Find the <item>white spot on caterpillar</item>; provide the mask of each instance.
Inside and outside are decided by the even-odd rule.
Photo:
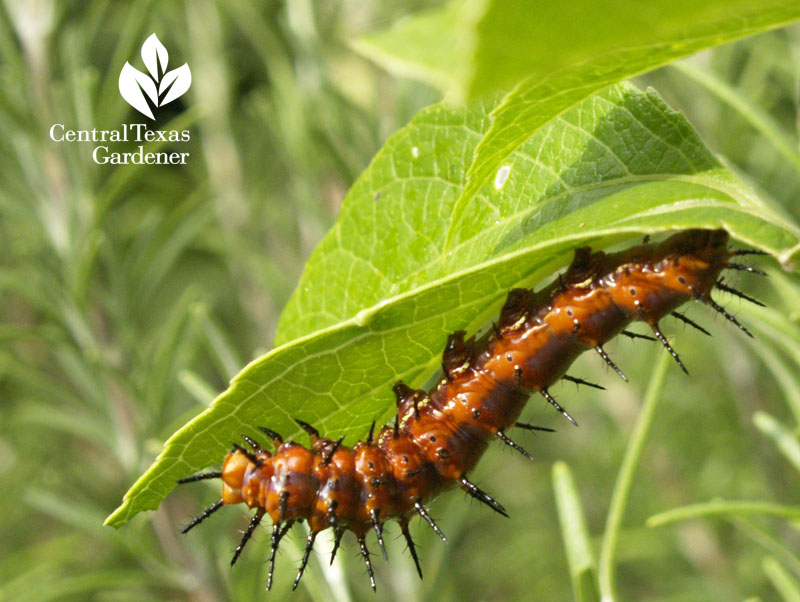
[[[503,165],[498,171],[495,178],[494,185],[497,190],[502,189],[506,182],[510,173],[511,169],[511,165]]]
[[[419,155],[419,150],[417,146],[413,146],[411,149],[411,153],[414,158],[417,158]]]

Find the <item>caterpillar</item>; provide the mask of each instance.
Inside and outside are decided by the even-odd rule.
[[[351,530],[356,536],[373,590],[377,589],[365,536],[373,529],[386,559],[383,531],[385,521],[397,519],[420,578],[423,572],[408,523],[417,513],[442,539],[447,540],[426,509],[425,503],[455,485],[502,516],[509,516],[503,506],[467,478],[492,439],[498,439],[531,459],[531,455],[505,433],[511,427],[547,431],[552,430],[517,421],[531,393],[539,393],[574,426],[578,424],[547,390],[559,378],[602,389],[599,385],[565,374],[579,354],[592,349],[624,380],[628,378],[604,351],[604,344],[618,334],[660,341],[684,372],[689,372],[660,329],[660,320],[670,315],[709,336],[706,329],[675,310],[689,300],[700,300],[750,336],[750,331],[710,296],[714,288],[762,305],[759,301],[725,284],[720,274],[727,268],[765,275],[760,269],[730,261],[736,256],[766,254],[754,249],[729,250],[726,230],[691,229],[674,234],[660,243],[645,243],[616,253],[593,252],[587,247],[577,248],[570,266],[548,286],[538,291],[518,288],[509,292],[496,323],[483,336],[466,339],[464,330],[449,335],[442,357],[441,376],[429,391],[413,389],[399,381],[393,388],[398,406],[394,423],[375,432],[374,422],[366,439],[351,447],[320,435],[312,425],[296,420],[310,438],[310,448],[284,438],[267,427],[256,427],[274,442],[275,452],[270,452],[249,435],[241,435],[248,448],[235,443],[218,470],[181,478],[178,484],[216,478],[222,479],[222,496],[181,530],[185,534],[223,506],[244,503],[255,512],[230,562],[233,566],[265,514],[273,521],[267,588],[271,588],[277,547],[292,525],[305,519],[310,529],[294,588],[298,587],[318,533],[332,527],[334,535],[332,563],[344,533]],[[655,338],[625,330],[632,321],[644,321],[651,327]]]

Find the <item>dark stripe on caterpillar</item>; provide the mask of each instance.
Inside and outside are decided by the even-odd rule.
[[[760,270],[728,261],[734,256],[763,254],[752,249],[728,250],[728,233],[723,230],[688,230],[673,235],[659,244],[643,244],[617,253],[591,252],[588,247],[577,248],[571,265],[550,285],[538,291],[523,288],[510,291],[496,323],[484,336],[466,339],[463,330],[448,336],[442,359],[442,377],[430,391],[413,389],[400,382],[394,387],[398,408],[394,425],[382,428],[374,438],[374,424],[367,439],[351,447],[321,436],[313,425],[297,420],[311,440],[309,449],[265,427],[256,427],[273,440],[276,450],[270,453],[248,435],[242,435],[253,451],[236,444],[223,461],[222,470],[186,477],[180,483],[222,477],[222,497],[182,530],[188,531],[224,505],[244,503],[257,511],[233,557],[234,564],[264,513],[273,519],[268,583],[271,587],[276,549],[288,529],[298,520],[307,520],[310,532],[294,588],[299,584],[318,532],[332,527],[334,534],[333,560],[345,530],[356,535],[374,590],[375,581],[365,537],[373,529],[385,556],[383,523],[397,519],[421,578],[422,570],[408,527],[409,519],[418,513],[445,541],[445,537],[423,505],[446,489],[457,486],[493,510],[507,517],[506,508],[466,478],[495,437],[532,459],[531,455],[509,438],[505,431],[514,426],[532,430],[551,430],[516,422],[531,393],[539,393],[574,425],[578,424],[551,395],[547,388],[561,378],[580,384],[603,388],[564,373],[578,355],[593,348],[624,380],[628,379],[604,351],[603,345],[618,334],[653,339],[624,329],[633,321],[645,322],[683,370],[688,371],[658,325],[669,314],[704,333],[710,333],[675,310],[686,302],[694,299],[709,305],[750,336],[749,331],[710,297],[714,287],[753,302],[759,302],[721,282],[720,274],[727,268],[763,275]]]

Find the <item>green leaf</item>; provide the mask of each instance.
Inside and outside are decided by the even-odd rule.
[[[782,505],[766,502],[754,502],[715,500],[707,503],[688,505],[670,510],[651,516],[647,521],[647,527],[659,527],[670,523],[697,518],[715,517],[750,516],[755,515],[776,517],[796,521],[800,520],[800,507]]]
[[[563,462],[555,462],[552,472],[553,484],[560,525],[570,571],[576,602],[585,602],[599,600],[596,566],[591,547],[591,540],[583,510],[572,473],[567,464]]]
[[[469,181],[456,204],[446,247],[456,244],[465,215],[479,205],[478,193],[493,177],[506,158],[538,129],[570,107],[604,87],[713,46],[785,24],[800,18],[800,4],[793,0],[776,0],[758,4],[745,0],[658,0],[637,4],[635,10],[621,10],[616,0],[581,0],[565,3],[534,3],[522,0],[487,0],[481,4],[457,2],[447,8],[401,22],[386,33],[367,36],[356,47],[388,67],[403,65],[403,74],[423,73],[450,74],[448,83],[460,98],[475,99],[491,91],[515,87],[492,113],[493,125],[478,147],[467,177]],[[459,53],[436,53],[442,39]],[[457,14],[460,18],[443,18],[444,13]]]
[[[488,129],[492,102],[465,109],[438,105],[422,111],[408,126],[391,137],[347,195],[338,222],[311,257],[297,289],[282,316],[277,337],[279,347],[248,365],[211,407],[172,436],[151,468],[133,485],[121,507],[106,521],[118,526],[143,509],[154,509],[174,486],[176,479],[218,462],[241,432],[256,436],[255,425],[266,425],[289,437],[299,434],[293,416],[309,422],[328,435],[346,435],[348,443],[365,435],[371,421],[388,421],[394,404],[390,386],[399,379],[419,386],[435,372],[448,333],[460,329],[475,330],[493,317],[509,288],[535,283],[567,264],[574,248],[586,243],[601,247],[652,232],[691,227],[726,227],[734,236],[785,260],[799,252],[800,228],[773,213],[714,159],[688,124],[653,92],[642,93],[629,85],[620,85],[594,96],[541,130],[509,157],[506,175],[484,188],[460,230],[458,244],[445,254],[442,248],[455,202],[463,189],[474,148]]]

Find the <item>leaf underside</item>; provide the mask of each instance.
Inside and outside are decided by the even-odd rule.
[[[800,17],[800,5],[793,0],[651,0],[627,7],[614,0],[573,0],[567,3],[535,2],[528,0],[453,0],[444,6],[408,16],[385,29],[363,35],[352,44],[356,49],[393,72],[420,79],[454,93],[456,98],[472,101],[496,90],[507,89],[521,82],[562,82],[550,87],[564,97],[584,86],[598,89],[604,85],[695,53],[702,49],[790,23]]]
[[[597,249],[649,233],[693,227],[725,227],[733,236],[788,263],[800,251],[800,228],[766,206],[713,157],[684,118],[670,109],[653,91],[644,92],[622,83],[593,96],[547,124],[507,157],[498,173],[476,195],[447,253],[443,248],[453,209],[464,187],[474,151],[490,127],[490,114],[502,100],[499,96],[463,109],[440,104],[424,110],[389,140],[347,195],[338,222],[310,258],[298,287],[281,318],[275,349],[247,365],[212,406],[173,435],[151,467],[133,486],[106,524],[121,525],[141,510],[156,508],[181,477],[218,463],[241,432],[258,438],[257,424],[267,426],[289,437],[299,433],[293,417],[301,418],[331,437],[345,436],[350,443],[364,436],[371,422],[391,419],[394,404],[391,385],[399,379],[419,387],[436,371],[447,334],[458,329],[475,330],[495,315],[509,288],[537,283],[568,263],[574,248],[587,243]]]
[[[473,208],[474,198],[517,147],[525,142],[531,134],[558,115],[608,85],[642,73],[710,47],[800,20],[800,4],[794,0],[772,0],[754,3],[749,0],[654,0],[624,8],[615,0],[576,0],[566,3],[534,3],[529,0],[455,0],[447,6],[407,18],[384,31],[366,35],[353,45],[365,55],[392,71],[425,80],[453,93],[456,99],[477,99],[495,90],[514,87],[492,111],[492,125],[476,148],[465,186],[452,212],[445,248],[455,244],[464,222]]]

